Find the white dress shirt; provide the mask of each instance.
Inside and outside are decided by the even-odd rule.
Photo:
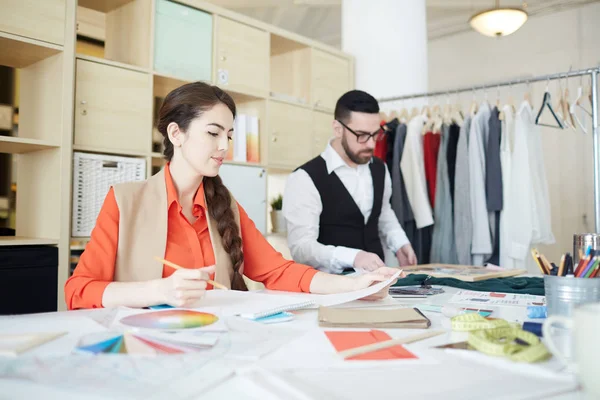
[[[352,268],[356,256],[361,249],[357,249],[341,246],[324,245],[318,242],[320,216],[323,208],[320,195],[308,173],[301,168],[288,176],[283,198],[283,214],[286,220],[287,227],[288,243],[293,259],[297,262],[309,265],[323,272],[340,273],[346,268]],[[321,157],[325,160],[328,174],[335,173],[341,181],[363,214],[365,223],[367,222],[371,213],[374,199],[372,175],[368,164],[359,165],[355,167],[348,166],[338,153],[328,144]],[[391,189],[391,178],[386,165],[382,208],[378,223],[379,236],[384,239],[385,245],[395,254],[400,248],[409,243],[407,236],[401,227],[390,205]]]
[[[421,115],[417,115],[408,123],[407,130],[407,135],[405,140],[404,149],[400,163],[400,168],[404,181],[408,199],[415,218],[416,227],[420,229],[434,224],[433,215],[428,195],[425,174],[422,130],[425,122],[425,117]]]

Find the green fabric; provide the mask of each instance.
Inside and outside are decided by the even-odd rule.
[[[507,293],[512,293],[536,295],[545,295],[543,278],[535,277],[520,277],[496,278],[475,282],[467,282],[453,278],[437,278],[424,274],[411,274],[404,278],[399,280],[394,286],[410,286],[426,284],[427,285],[438,285],[454,287],[468,290]]]

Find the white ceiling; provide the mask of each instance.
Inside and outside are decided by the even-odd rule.
[[[337,47],[341,47],[341,6],[342,0],[208,0],[213,3],[259,20],[325,43]],[[470,29],[468,23],[469,17],[480,11],[494,7],[495,2],[491,0],[426,0],[427,8],[427,23],[429,40],[460,32]],[[499,5],[507,7],[524,7],[531,16],[551,13],[595,2],[600,0],[530,0],[526,1],[518,0],[502,0]]]

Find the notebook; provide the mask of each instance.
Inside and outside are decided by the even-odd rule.
[[[431,321],[421,313],[418,309],[414,308],[378,309],[360,309],[320,307],[318,314],[319,326],[324,327],[337,327],[344,328],[348,327],[357,328],[402,328],[425,329],[431,326]]]

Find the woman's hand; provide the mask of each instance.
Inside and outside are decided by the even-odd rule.
[[[372,272],[356,276],[354,279],[357,281],[357,290],[366,288],[378,282],[385,281],[395,274],[398,270],[397,268],[381,267]],[[361,299],[369,301],[380,300],[386,298],[389,293],[389,288],[397,282],[395,280],[380,291],[371,295]],[[403,279],[406,275],[403,271],[399,277]]]
[[[202,298],[205,294],[207,286],[207,281],[215,270],[215,265],[209,267],[194,269],[183,269],[177,270],[170,276],[161,280],[159,290],[164,303],[176,307],[189,307],[193,305]]]

